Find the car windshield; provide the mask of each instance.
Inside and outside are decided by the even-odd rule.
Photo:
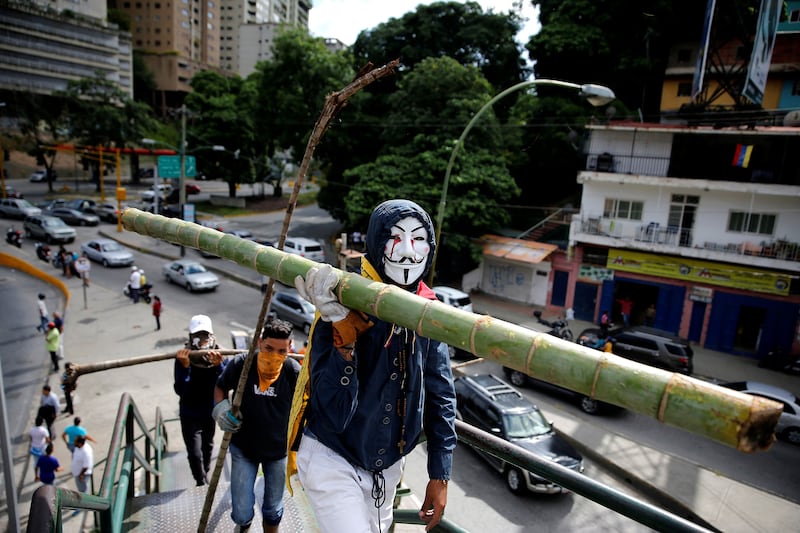
[[[28,201],[23,199],[19,199],[21,200],[18,200],[18,206],[22,208],[24,208],[35,207]]]
[[[66,226],[65,222],[62,220],[58,218],[48,218],[43,221],[43,225],[46,226],[53,227],[57,227]]]
[[[303,308],[304,312],[305,312],[309,314],[314,314],[316,310],[314,306],[310,303],[304,299],[300,298],[299,301]]]
[[[114,242],[112,243],[107,243],[102,245],[101,248],[104,251],[109,252],[114,251],[118,251],[122,250],[122,248],[118,243]]]
[[[188,265],[186,268],[186,273],[189,274],[193,274],[206,272],[206,270],[202,265],[196,264],[192,264],[194,265]]]
[[[540,412],[535,410],[531,410],[523,413],[506,414],[503,416],[508,438],[529,438],[547,434],[551,431],[551,427]]]

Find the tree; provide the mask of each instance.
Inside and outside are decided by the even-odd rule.
[[[65,91],[56,94],[64,98],[67,104],[69,116],[69,135],[77,144],[92,147],[102,147],[107,150],[138,144],[143,137],[156,128],[156,121],[151,115],[149,106],[133,100],[119,88],[117,84],[99,74],[94,78],[85,78],[70,82]],[[100,185],[99,160],[93,160],[91,166],[99,191]],[[103,164],[114,165],[114,159],[110,157]]]
[[[47,147],[61,142],[66,139],[68,128],[68,121],[67,104],[64,98],[28,92],[15,91],[9,93],[17,120],[18,129],[22,137],[21,145],[28,146],[28,154],[35,157],[39,165],[44,167],[46,171],[49,192],[53,192],[53,184],[54,174],[53,167],[56,151]]]
[[[348,207],[342,214],[346,227],[364,228],[375,205],[389,198],[404,197],[416,201],[433,215],[437,212],[447,166],[456,140],[473,115],[493,96],[491,86],[475,67],[461,65],[449,58],[429,58],[419,63],[399,84],[398,90],[391,98],[393,112],[389,116],[384,127],[384,136],[388,141],[383,148],[384,153],[375,160],[346,171],[343,177],[349,188],[344,201],[338,203]],[[501,148],[501,135],[497,118],[489,109],[473,129],[457,156],[451,173],[439,255],[439,275],[456,278],[475,266],[481,251],[471,241],[483,234],[508,223],[509,217],[503,206],[520,193],[507,169]]]
[[[260,151],[270,160],[279,152],[286,150],[298,161],[304,152],[308,139],[328,94],[343,87],[354,78],[354,72],[350,67],[350,61],[346,53],[329,51],[325,46],[323,39],[310,37],[304,30],[290,29],[282,32],[276,37],[273,46],[273,59],[259,63],[253,78],[257,84],[257,98],[254,114],[259,118],[255,126],[255,137]],[[316,152],[317,162],[323,166],[334,157],[341,157],[342,154],[329,150],[331,140],[327,135]]]
[[[184,101],[188,115],[187,142],[187,151],[195,155],[198,165],[198,171],[225,180],[228,185],[229,197],[235,197],[237,183],[252,183],[254,179],[254,163],[257,159],[254,146],[253,107],[248,98],[242,98],[246,85],[242,78],[235,76],[229,78],[210,71],[204,71],[195,75],[191,83],[193,90]],[[224,152],[213,149],[220,146],[224,147]]]
[[[646,118],[659,116],[661,87],[670,49],[673,43],[683,41],[696,42],[700,39],[705,3],[691,0],[649,0],[644,2],[632,0],[533,0],[540,12],[541,31],[530,39],[527,45],[537,78],[551,78],[606,85],[612,88],[620,100],[633,109],[639,108]]]

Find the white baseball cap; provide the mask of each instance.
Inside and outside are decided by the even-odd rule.
[[[213,331],[211,319],[206,315],[196,315],[191,318],[189,326],[189,333],[192,334],[203,331],[213,334]]]

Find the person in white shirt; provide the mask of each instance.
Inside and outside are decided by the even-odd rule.
[[[93,451],[91,445],[86,441],[86,437],[82,436],[77,436],[74,443],[75,447],[72,458],[71,467],[71,472],[75,480],[78,491],[88,493],[93,467]]]
[[[49,432],[43,418],[41,416],[37,416],[35,420],[35,424],[29,432],[31,440],[31,446],[30,453],[35,457],[34,462],[44,453],[46,445],[50,440]]]
[[[39,313],[40,321],[40,325],[37,326],[36,330],[46,333],[47,330],[46,327],[49,322],[48,314],[48,310],[45,301],[45,295],[39,292],[37,303]]]
[[[130,296],[132,299],[133,303],[138,303],[139,299],[139,295],[141,286],[141,274],[137,266],[133,266],[132,271],[130,276],[129,285]]]

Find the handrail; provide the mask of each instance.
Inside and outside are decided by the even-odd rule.
[[[97,495],[46,485],[40,486],[32,496],[27,533],[60,533],[63,527],[61,510],[66,507],[99,512],[100,519],[100,531],[116,533],[121,532],[127,503],[134,495],[133,477],[137,468],[143,469],[145,492],[150,493],[154,478],[156,491],[159,487],[162,458],[168,440],[161,411],[157,407],[155,427],[150,430],[138,410],[130,394],[126,392],[122,394],[109,445],[102,482]],[[144,441],[144,456],[135,446],[142,437]],[[137,437],[135,433],[138,426],[141,436]]]
[[[525,449],[477,428],[460,420],[456,420],[456,428],[459,441],[479,449],[509,463],[532,472],[569,490],[658,531],[683,532],[704,532],[718,531],[708,524],[699,525],[610,487],[554,462],[546,460]]]

